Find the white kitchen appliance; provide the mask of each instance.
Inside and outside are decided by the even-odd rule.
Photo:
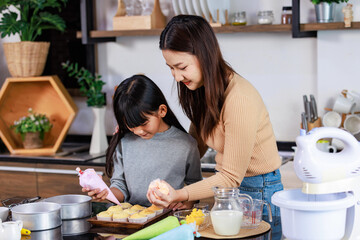
[[[294,157],[294,166],[296,174],[303,182],[302,192],[298,189],[285,190],[275,193],[272,198],[272,203],[281,208],[282,227],[284,236],[289,239],[293,240],[298,239],[302,240],[337,239],[360,240],[360,143],[349,133],[338,128],[326,127],[316,128],[306,134],[302,134],[296,138],[297,150]],[[317,149],[316,145],[317,141],[326,138],[335,138],[341,140],[344,144],[344,148],[341,152],[333,153],[328,153]]]

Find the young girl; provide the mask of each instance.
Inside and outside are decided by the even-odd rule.
[[[145,76],[141,75],[134,75],[121,83],[116,89],[113,100],[113,109],[118,125],[118,129],[111,140],[106,156],[106,173],[111,179],[111,190],[120,202],[124,201],[145,206],[151,205],[146,196],[149,184],[153,180],[159,178],[169,183],[176,189],[180,189],[186,184],[194,183],[202,179],[200,165],[199,154],[196,141],[185,131],[169,107],[164,96],[155,83]],[[106,199],[107,191],[88,191],[88,195],[98,199]]]

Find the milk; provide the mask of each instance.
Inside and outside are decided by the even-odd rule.
[[[225,236],[236,235],[239,233],[241,227],[243,216],[243,212],[239,211],[231,210],[221,210],[219,211],[212,211],[210,214],[213,227],[216,234]]]

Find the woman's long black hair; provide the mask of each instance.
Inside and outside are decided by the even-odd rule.
[[[144,115],[154,115],[158,110],[160,105],[163,104],[167,106],[167,113],[163,120],[163,121],[170,126],[174,126],[182,131],[186,132],[179,122],[174,114],[171,110],[160,88],[149,78],[143,75],[134,75],[120,83],[115,92],[113,99],[113,109],[116,120],[118,124],[118,131],[113,135],[106,153],[106,174],[111,178],[113,170],[113,159],[116,148],[123,136],[130,131],[128,127],[132,128],[137,127],[143,124],[147,121],[147,117]]]
[[[228,85],[230,76],[234,71],[227,62],[223,59],[217,39],[212,28],[206,20],[200,16],[188,15],[178,15],[173,17],[162,32],[160,37],[159,46],[160,50],[169,50],[188,53],[196,56],[199,62],[203,78],[203,86],[195,90],[189,90],[184,84],[178,83],[178,93],[180,103],[185,113],[195,126],[197,131],[198,135],[205,139],[210,136],[213,130],[218,123],[220,118],[220,113],[225,100],[225,91]]]

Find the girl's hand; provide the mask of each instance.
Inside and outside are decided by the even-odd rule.
[[[166,182],[162,180],[162,184],[163,183],[168,187],[169,191],[169,193],[168,194],[164,194],[161,192],[156,188],[154,188],[148,189],[147,196],[148,199],[152,204],[166,208],[168,208],[171,204],[179,202],[181,202],[180,196],[177,191],[173,188]]]
[[[82,188],[82,192],[86,192],[89,194],[87,195],[91,197],[95,200],[105,200],[108,194],[108,192],[105,188],[103,191],[100,191],[100,189],[97,189],[91,190],[87,188]]]
[[[184,202],[173,203],[168,206],[168,208],[173,210],[173,211],[177,210],[190,209],[192,208],[195,202],[191,201],[193,202],[186,201]]]

